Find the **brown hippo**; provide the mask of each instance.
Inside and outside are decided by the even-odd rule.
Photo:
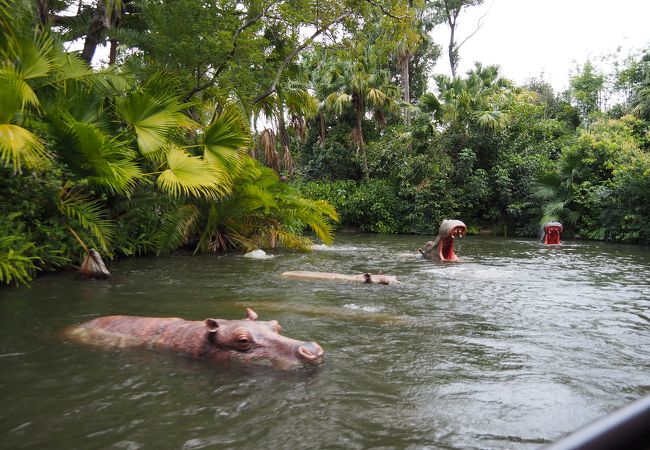
[[[558,222],[547,222],[543,227],[544,234],[543,241],[544,245],[560,245],[560,237],[563,230],[563,225]]]
[[[454,252],[453,247],[455,238],[464,236],[466,232],[466,226],[462,221],[445,219],[441,224],[439,228],[438,234],[434,241],[428,241],[425,246],[425,250],[419,249],[417,250],[427,259],[433,258],[436,254],[435,246],[438,245],[437,255],[441,261],[454,261],[459,259]]]
[[[66,336],[75,341],[102,347],[125,348],[145,348],[176,353],[218,362],[234,360],[249,363],[265,364],[282,369],[290,369],[319,365],[323,359],[323,349],[315,342],[300,341],[279,335],[281,328],[277,321],[256,321],[257,315],[252,309],[247,308],[247,318],[242,320],[208,319],[204,321],[189,321],[179,318],[165,318],[126,316],[112,316],[100,317],[73,327],[65,331]]]

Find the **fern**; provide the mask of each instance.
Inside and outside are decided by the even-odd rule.
[[[81,227],[92,235],[96,240],[99,247],[107,253],[111,253],[111,242],[115,236],[114,225],[112,221],[107,218],[108,214],[99,201],[90,199],[82,194],[73,191],[65,187],[59,192],[58,204],[59,210],[67,217],[78,222]]]
[[[160,230],[154,237],[158,255],[170,252],[183,245],[188,243],[193,234],[196,230],[200,215],[199,209],[195,205],[187,204],[182,206],[177,210],[168,212],[164,217],[162,226]]]
[[[0,238],[0,283],[9,284],[13,282],[17,285],[21,284],[28,285],[28,282],[32,280],[34,273],[39,269],[36,265],[42,263],[41,257],[30,255],[36,251],[35,245],[31,242],[27,242],[23,239],[17,236],[4,236]]]

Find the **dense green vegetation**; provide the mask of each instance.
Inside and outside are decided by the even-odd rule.
[[[27,283],[36,272],[78,265],[90,246],[108,257],[170,252],[182,247],[203,253],[283,246],[306,250],[312,243],[303,233],[310,229],[321,241],[331,242],[335,227],[356,227],[369,232],[434,234],[442,218],[461,218],[472,230],[486,229],[506,235],[536,236],[545,220],[562,220],[569,236],[650,244],[650,48],[618,63],[610,73],[601,73],[588,60],[570,79],[570,89],[559,94],[539,79],[520,87],[500,75],[498,67],[477,65],[465,75],[455,73],[462,48],[453,32],[463,9],[481,3],[476,0],[311,2],[299,0],[204,1],[111,0],[95,2],[0,0],[0,283]],[[453,78],[430,73],[442,49],[428,34],[434,26],[448,26],[451,32],[448,46]],[[108,49],[106,61],[99,61],[98,47]]]

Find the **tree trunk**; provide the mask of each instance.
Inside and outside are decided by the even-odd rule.
[[[278,115],[278,127],[280,135],[280,140],[283,147],[286,151],[288,151],[290,140],[285,121],[283,108],[280,108]]]
[[[109,61],[109,65],[111,66],[115,65],[117,56],[118,41],[114,39],[111,39],[110,42]]]
[[[283,107],[281,105],[278,117],[278,128],[280,136],[280,140],[282,147],[283,153],[282,164],[288,175],[292,178],[293,172],[293,162],[290,151],[289,147],[290,143],[290,138],[286,126]]]
[[[108,25],[107,21],[106,6],[106,2],[103,0],[98,0],[96,8],[92,15],[82,53],[81,58],[90,66],[97,47],[99,44],[103,34]]]
[[[362,125],[362,118],[363,108],[361,96],[357,93],[353,93],[353,101],[355,109],[356,123],[357,134],[356,139],[357,149],[360,153],[362,158],[362,167],[364,179],[367,180],[369,179],[369,171],[366,152],[365,151],[363,134]]]
[[[402,81],[403,100],[406,104],[410,104],[410,83],[409,64],[412,56],[408,51],[403,54],[399,56],[401,77]],[[405,122],[406,126],[410,126],[411,120],[410,110],[407,106],[404,112]]]
[[[456,70],[458,62],[456,56],[456,52],[454,39],[455,35],[455,24],[452,25],[451,19],[450,22],[450,39],[448,47],[449,59],[450,66],[452,78],[456,76]]]
[[[38,0],[37,3],[37,7],[40,24],[43,26],[45,26],[49,20],[49,7],[48,0]]]
[[[319,138],[321,149],[322,147],[323,149],[326,136],[326,125],[325,116],[323,111],[319,111],[320,127],[320,134]]]

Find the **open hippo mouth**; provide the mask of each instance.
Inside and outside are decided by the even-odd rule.
[[[453,261],[459,259],[454,252],[454,242],[455,238],[464,236],[466,232],[466,228],[465,225],[457,225],[452,228],[446,236],[441,236],[439,247],[439,258],[444,261],[447,260]]]
[[[459,220],[444,219],[442,222],[435,240],[426,242],[424,250],[418,249],[425,259],[435,258],[436,254],[441,261],[454,261],[458,259],[454,251],[454,240],[465,235],[467,228],[465,224]],[[439,246],[436,252],[436,246]]]
[[[562,224],[558,222],[549,222],[544,225],[544,239],[543,241],[545,245],[560,245],[560,237],[563,230]]]

